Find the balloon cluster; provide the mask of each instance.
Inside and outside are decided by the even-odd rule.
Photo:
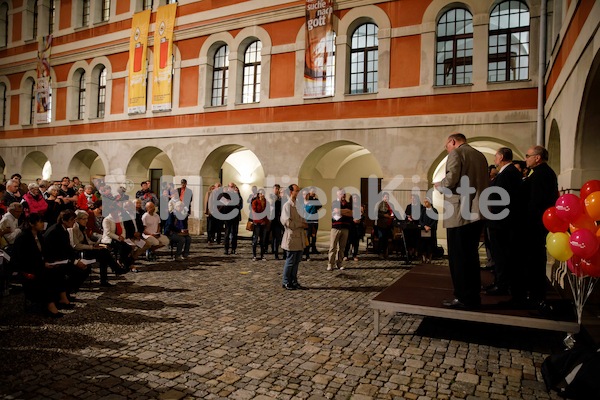
[[[549,232],[546,242],[547,251],[556,259],[560,261],[567,261],[568,268],[576,276],[600,277],[600,227],[596,223],[600,218],[600,180],[590,180],[582,186],[579,197],[573,194],[564,194],[557,199],[555,206],[547,209],[543,216],[543,223]]]

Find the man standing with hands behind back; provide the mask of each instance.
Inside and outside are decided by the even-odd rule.
[[[484,155],[467,144],[467,138],[462,133],[453,133],[447,139],[445,148],[448,153],[448,158],[446,164],[446,176],[442,181],[434,184],[437,189],[445,195],[446,200],[453,208],[450,216],[444,215],[444,225],[447,229],[448,254],[450,271],[454,289],[454,300],[444,300],[443,305],[447,307],[462,309],[474,309],[479,308],[481,304],[480,291],[481,283],[478,247],[480,237],[482,230],[482,223],[479,208],[479,202],[482,191],[487,188],[489,183],[488,164]]]

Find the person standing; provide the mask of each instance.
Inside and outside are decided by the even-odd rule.
[[[440,182],[436,182],[435,187],[443,193],[452,209],[452,214],[444,218],[444,225],[447,229],[447,235],[449,264],[454,290],[455,299],[442,301],[444,306],[453,308],[470,309],[479,308],[481,303],[480,291],[481,287],[480,267],[478,250],[478,246],[483,224],[479,210],[480,196],[483,190],[487,188],[489,183],[488,166],[485,156],[468,144],[465,136],[460,133],[453,133],[447,139],[445,147],[448,154],[446,165],[446,177]]]
[[[295,183],[289,186],[290,195],[288,201],[284,204],[282,208],[280,221],[285,229],[282,240],[282,247],[286,252],[286,258],[283,270],[282,287],[288,290],[304,289],[299,283],[297,277],[299,265],[305,245],[307,223],[298,212],[296,204],[297,198],[300,188]]]
[[[220,194],[218,198],[219,203],[218,210],[222,215],[220,217],[224,219],[225,226],[224,249],[224,255],[236,254],[237,248],[238,232],[241,219],[241,211],[243,206],[243,202],[236,183],[230,182],[223,193]]]
[[[310,261],[310,254],[321,254],[316,247],[318,228],[318,218],[319,220],[318,212],[322,207],[317,195],[315,187],[310,187],[305,198],[305,210],[306,220],[308,224],[307,232],[308,240],[308,244],[305,250],[306,261]]]
[[[332,202],[332,226],[330,236],[330,244],[328,256],[328,263],[327,270],[330,271],[336,268],[344,271],[343,262],[343,253],[348,239],[350,226],[352,223],[352,208],[350,204],[346,199],[346,193],[342,188],[337,191],[337,199]]]
[[[494,284],[485,290],[487,295],[505,295],[509,293],[509,283],[514,282],[515,274],[519,272],[514,258],[515,241],[522,239],[517,233],[521,221],[517,217],[517,208],[519,204],[519,196],[522,176],[512,162],[513,153],[510,148],[502,147],[495,153],[495,162],[498,172],[495,178],[491,182],[491,186],[503,189],[509,195],[509,205],[493,205],[489,207],[491,213],[495,215],[508,211],[508,215],[502,218],[490,218],[487,222],[487,229],[489,237],[492,258],[494,262]],[[500,200],[500,194],[494,193],[490,196],[490,201]],[[521,301],[523,296],[517,296],[516,290],[511,290],[514,294],[513,299]],[[514,289],[514,284],[510,284]]]
[[[186,224],[190,214],[191,214],[191,203],[193,198],[193,194],[191,190],[187,188],[187,180],[182,178],[180,182],[182,187],[176,189],[177,193],[178,200],[182,202],[185,210],[186,210],[188,217],[186,217]]]
[[[279,184],[275,184],[273,187],[273,192],[271,200],[272,219],[271,222],[271,247],[275,257],[275,259],[279,260],[279,248],[281,244],[284,229],[280,221],[281,215],[282,204]]]
[[[268,204],[265,197],[265,193],[263,189],[260,189],[256,198],[251,202],[252,212],[252,218],[254,226],[252,242],[253,261],[261,260],[266,261],[264,255],[266,251],[267,245],[266,237],[268,220],[267,215],[267,210]],[[256,248],[258,244],[260,248],[260,257],[257,258]]]
[[[525,282],[529,295],[530,302],[537,305],[542,313],[546,307],[545,301],[547,281],[546,276],[546,264],[547,260],[545,243],[548,232],[544,226],[542,218],[546,209],[554,205],[559,196],[557,178],[555,173],[547,163],[548,159],[548,150],[541,146],[533,146],[526,152],[526,164],[530,171],[523,183],[524,211],[525,218],[524,223],[528,230],[528,236],[527,251],[522,252],[524,259]]]

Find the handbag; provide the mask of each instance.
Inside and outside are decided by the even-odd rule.
[[[431,238],[432,236],[432,230],[427,231],[424,229],[423,228],[420,232],[421,234],[419,235],[423,238]]]
[[[246,226],[246,230],[249,231],[253,231],[254,229],[254,225],[252,220],[248,220]]]

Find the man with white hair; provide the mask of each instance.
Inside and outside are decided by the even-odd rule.
[[[18,180],[13,178],[7,181],[6,186],[6,191],[3,197],[2,201],[7,207],[11,204],[15,202],[20,203],[22,199],[22,197],[19,191],[19,186],[20,184]]]
[[[6,241],[8,245],[13,245],[16,238],[21,232],[21,230],[19,227],[19,219],[23,211],[23,206],[17,202],[12,202],[8,207],[8,212],[4,214],[4,215],[0,221],[0,233]]]
[[[146,204],[146,213],[142,217],[142,221],[144,226],[144,230],[142,236],[151,247],[150,250],[152,252],[169,244],[169,238],[160,233],[160,227],[161,219],[159,215],[155,213],[156,207],[151,201]]]

